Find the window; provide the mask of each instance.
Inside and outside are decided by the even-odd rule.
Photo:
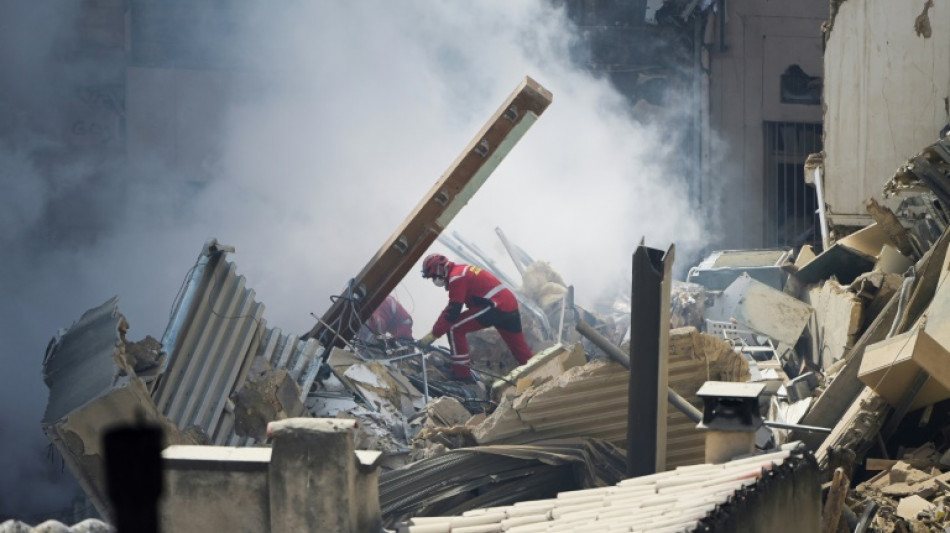
[[[804,181],[804,164],[808,154],[821,151],[822,125],[817,124],[778,122],[765,122],[765,203],[765,247],[784,246],[799,247],[805,243],[820,247],[821,240],[818,222],[816,193],[814,187]]]

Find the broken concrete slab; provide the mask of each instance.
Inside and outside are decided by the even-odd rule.
[[[42,421],[42,428],[100,514],[105,517],[112,517],[112,506],[107,493],[102,435],[111,427],[119,424],[150,423],[161,427],[166,444],[183,444],[196,442],[183,436],[175,426],[157,410],[143,381],[133,371],[134,360],[125,351],[125,335],[129,327],[124,316],[118,311],[118,298],[114,297],[103,304],[87,311],[61,335],[51,341],[43,361],[44,380],[50,391],[48,404]]]
[[[395,411],[404,416],[411,416],[424,407],[423,395],[402,376],[396,373],[391,373],[384,364],[378,361],[370,361],[352,365],[340,376],[352,385],[377,410],[383,412]]]
[[[714,306],[707,310],[707,318],[721,322],[734,322],[777,341],[794,346],[804,330],[813,311],[810,306],[799,300],[743,274],[724,290]]]
[[[877,223],[873,223],[838,240],[837,243],[847,248],[875,258],[879,256],[882,248],[886,245],[894,246],[893,242],[889,239],[887,232]]]
[[[896,509],[896,514],[902,518],[909,521],[917,521],[925,513],[929,515],[933,510],[933,506],[929,501],[919,496],[915,495],[900,499]]]
[[[234,406],[234,430],[239,436],[252,438],[258,441],[266,440],[266,430],[268,422],[303,416],[306,409],[300,400],[301,392],[297,384],[285,369],[273,369],[268,360],[262,357],[255,357],[242,387],[231,396]]]
[[[510,395],[518,394],[531,387],[537,386],[561,375],[568,369],[583,365],[587,362],[582,344],[578,342],[568,346],[557,344],[536,354],[527,364],[517,367],[505,376],[492,384],[491,397],[497,400]]]
[[[811,288],[807,293],[806,301],[815,311],[819,352],[814,355],[815,362],[826,369],[839,360],[854,346],[863,324],[863,302],[851,291],[834,280],[828,280],[818,286]]]

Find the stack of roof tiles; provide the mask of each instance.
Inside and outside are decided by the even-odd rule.
[[[792,459],[802,459],[801,449],[786,449],[777,452],[738,459],[722,464],[705,464],[680,467],[674,470],[625,480],[614,486],[559,493],[554,499],[520,502],[513,505],[473,510],[455,517],[417,517],[398,527],[399,533],[527,533],[593,531],[622,531],[666,533],[693,531],[747,488],[756,484],[774,468]]]

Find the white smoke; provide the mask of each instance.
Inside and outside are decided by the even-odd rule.
[[[0,515],[31,515],[62,506],[70,496],[38,473],[35,450],[47,445],[38,428],[48,393],[40,377],[43,352],[51,335],[115,294],[131,326],[130,339],[161,335],[177,288],[208,237],[237,247],[232,259],[265,306],[268,323],[301,334],[329,307],[329,298],[353,278],[526,74],[553,92],[555,100],[448,228],[481,246],[501,264],[509,264],[494,230],[497,226],[536,259],[548,261],[577,289],[578,302],[589,301],[630,268],[630,256],[642,236],[655,248],[697,249],[706,237],[687,204],[684,178],[662,167],[669,150],[656,133],[632,120],[627,102],[602,78],[594,77],[569,61],[576,33],[562,12],[541,1],[417,2],[316,2],[233,4],[236,37],[226,43],[238,66],[208,71],[140,68],[127,78],[128,164],[110,181],[60,175],[82,193],[77,220],[62,216],[71,196],[23,154],[39,143],[20,135],[16,150],[0,144],[0,242],[5,248],[0,274],[5,293],[0,312],[3,369],[0,373],[0,429],[5,452],[0,460]],[[421,282],[414,269],[396,293],[416,314],[417,335],[424,333],[445,301],[443,292]],[[94,236],[78,242],[44,238],[44,231],[88,219],[96,220]],[[161,121],[178,121],[178,135],[152,138]],[[198,174],[187,174],[167,154],[201,162]],[[30,54],[18,62],[44,61],[42,54]],[[44,3],[44,17],[61,8]]]

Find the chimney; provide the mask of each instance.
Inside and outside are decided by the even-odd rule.
[[[752,453],[755,449],[755,437],[757,429],[764,424],[759,413],[759,396],[765,388],[765,384],[748,382],[744,383],[711,381],[706,381],[695,394],[704,401],[703,419],[696,427],[706,430],[705,462],[714,464],[728,461],[735,457]]]

